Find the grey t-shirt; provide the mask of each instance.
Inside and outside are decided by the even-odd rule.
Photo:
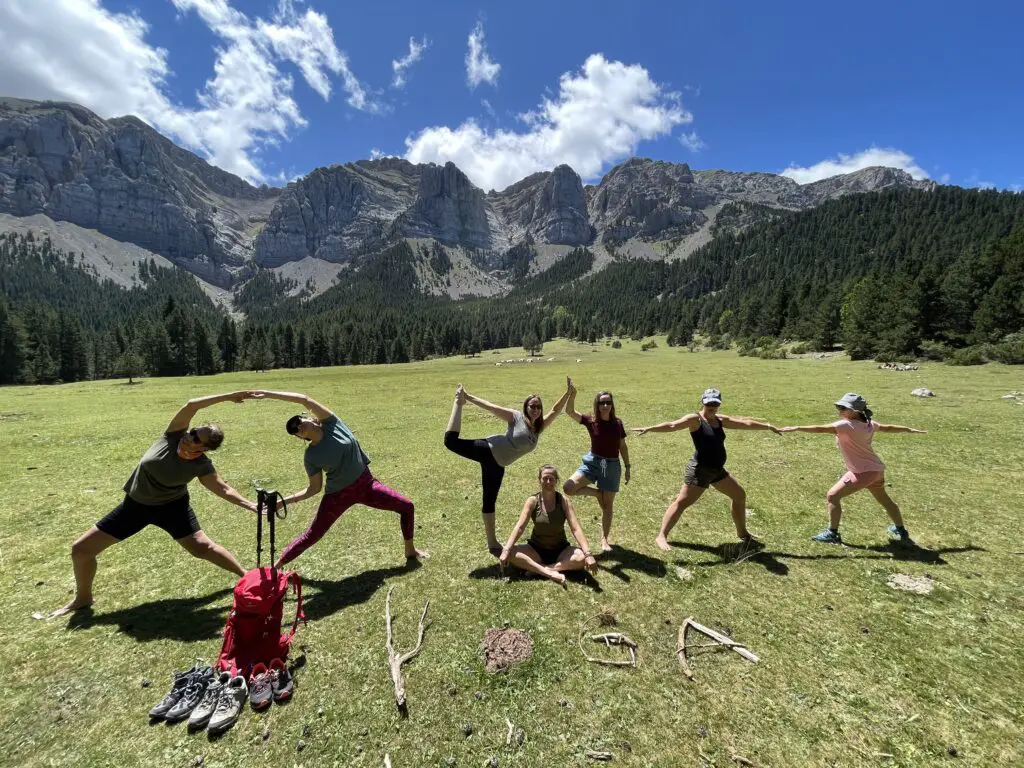
[[[512,421],[504,435],[495,435],[485,438],[498,465],[504,467],[508,466],[534,449],[537,445],[538,435],[530,429],[522,412],[515,412]]]
[[[194,478],[213,474],[215,470],[213,463],[205,453],[192,460],[182,459],[177,452],[178,443],[185,433],[185,429],[164,434],[149,448],[124,486],[124,492],[137,503],[154,506],[163,504],[179,499],[187,494],[187,484]]]

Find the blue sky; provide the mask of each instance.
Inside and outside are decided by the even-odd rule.
[[[830,3],[592,2],[436,3],[382,0],[361,4],[311,0],[4,0],[0,9],[0,95],[76,100],[105,117],[131,112],[222,167],[259,182],[281,183],[323,165],[388,153],[420,161],[454,161],[485,189],[503,186],[564,161],[590,180],[631,154],[687,163],[696,168],[784,172],[802,183],[871,164],[895,165],[920,176],[961,185],[1024,189],[1024,69],[1019,56],[1024,4],[1016,2],[961,4],[912,2]],[[396,83],[395,60],[412,59]]]

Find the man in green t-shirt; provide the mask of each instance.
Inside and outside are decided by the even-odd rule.
[[[76,595],[69,603],[51,614],[51,618],[90,606],[94,601],[92,589],[96,571],[98,554],[152,524],[164,530],[191,554],[240,576],[246,572],[235,556],[203,533],[190,503],[187,485],[194,477],[215,495],[253,512],[258,508],[220,478],[207,454],[220,446],[225,435],[217,424],[208,423],[190,429],[190,421],[200,409],[225,401],[241,402],[254,396],[250,391],[240,391],[189,400],[172,418],[163,435],[149,448],[124,485],[125,497],[119,505],[74,542],[71,553],[76,583]]]

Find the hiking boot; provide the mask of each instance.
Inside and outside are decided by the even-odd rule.
[[[186,671],[173,673],[173,682],[171,688],[161,701],[152,708],[149,713],[151,718],[162,719],[173,706],[177,704],[194,677],[204,670],[197,665]]]
[[[186,718],[199,703],[213,678],[212,668],[208,667],[203,670],[194,673],[190,681],[177,701],[164,715],[165,721],[176,722]]]
[[[891,524],[887,530],[891,540],[895,543],[906,544],[914,544],[906,528],[901,526],[896,526],[895,524]]]
[[[258,663],[253,669],[250,681],[249,697],[252,708],[256,711],[262,710],[269,706],[273,698],[273,693],[271,675],[264,664]]]
[[[218,677],[209,683],[198,705],[193,709],[188,721],[188,728],[196,730],[205,728],[211,717],[218,701],[221,692],[231,679],[230,672],[221,672]]]
[[[293,679],[286,665],[279,659],[275,659],[271,661],[270,669],[273,697],[276,702],[281,702],[290,698],[292,694],[293,684]]]
[[[812,540],[822,543],[837,544],[843,544],[842,539],[838,531],[830,528],[827,528],[818,534],[812,537]]]
[[[231,678],[221,689],[216,705],[209,721],[209,733],[216,735],[222,733],[230,728],[235,724],[248,696],[248,689],[245,679],[239,675]]]

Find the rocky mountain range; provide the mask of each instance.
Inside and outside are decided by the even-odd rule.
[[[575,246],[589,246],[598,252],[680,259],[711,237],[718,213],[730,202],[793,210],[805,209],[843,195],[894,187],[930,189],[935,183],[915,180],[899,169],[871,168],[805,185],[775,174],[690,170],[690,166],[635,157],[611,169],[597,185],[584,185],[578,174],[566,164],[526,178],[501,191],[481,191],[456,165],[415,164],[394,157],[319,168],[281,189],[252,185],[179,147],[133,116],[104,120],[79,105],[0,98],[0,215],[0,222],[40,216],[96,232],[163,257],[215,285],[228,289],[251,274],[255,266],[280,270],[300,264],[358,265],[359,259],[400,240],[435,242],[460,257],[464,268],[477,271],[477,282],[501,290],[501,258],[513,248],[529,247],[539,268]]]

